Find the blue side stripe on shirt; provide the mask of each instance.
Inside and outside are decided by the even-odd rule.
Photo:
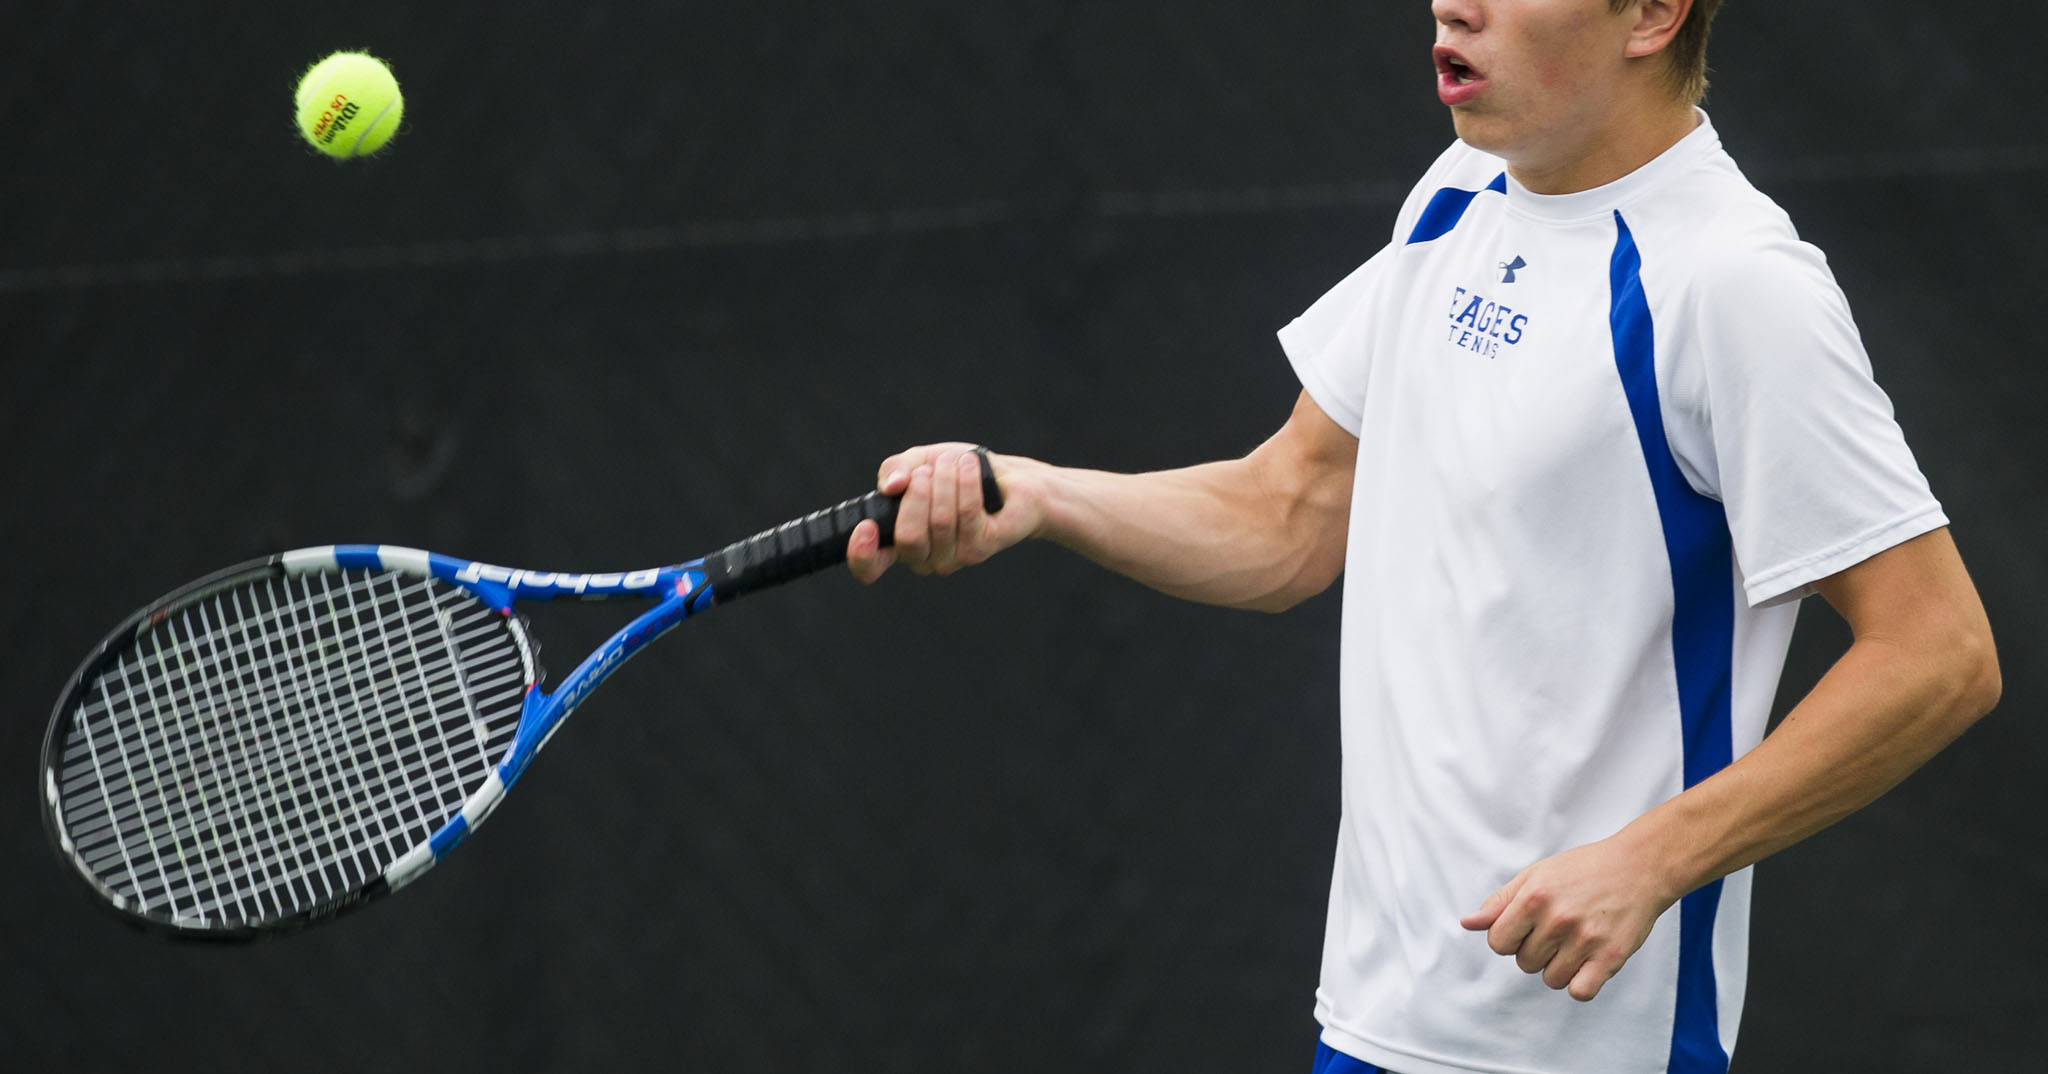
[[[1385,1074],[1380,1068],[1333,1049],[1327,1043],[1319,1041],[1311,1074]]]
[[[1407,246],[1439,238],[1453,230],[1478,194],[1485,191],[1506,193],[1506,176],[1504,171],[1481,191],[1472,191],[1455,188],[1444,188],[1437,191],[1420,216],[1408,240]]]
[[[1719,503],[1691,489],[1670,450],[1662,420],[1657,388],[1653,325],[1641,278],[1642,258],[1624,217],[1616,210],[1617,240],[1610,266],[1611,301],[1610,318],[1617,367],[1649,473],[1660,518],[1674,586],[1673,651],[1683,728],[1684,785],[1691,788],[1732,761],[1731,691],[1734,609],[1732,548],[1725,513]],[[1730,1061],[1720,1041],[1712,941],[1722,883],[1716,880],[1681,900],[1678,991],[1668,1071],[1672,1074],[1725,1074]]]

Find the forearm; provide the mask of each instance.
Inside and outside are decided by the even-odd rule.
[[[1938,645],[1910,645],[1884,636],[1859,639],[1762,744],[1717,774],[1644,815],[1620,834],[1646,848],[1647,860],[1660,863],[1660,880],[1673,899],[1808,837],[1866,805],[1903,780],[1990,709],[1998,694],[1996,665],[1987,633],[1957,632]]]
[[[1171,595],[1200,602],[1264,610],[1281,610],[1327,587],[1340,571],[1350,488],[1302,487],[1295,476],[1278,470],[1279,461],[1256,452],[1245,458],[1162,472],[1127,474],[1047,467],[1043,474],[1046,518],[1038,535],[1071,549],[1102,566]]]
[[[1824,828],[1875,799],[1925,762],[1997,703],[2000,681],[1990,627],[1945,527],[1905,542],[1814,584],[1849,624],[1856,640],[1822,680],[1761,744],[1724,769],[1644,814],[1608,839],[1563,851],[1530,865],[1462,920],[1464,928],[1486,931],[1490,948],[1581,1000],[1591,999],[1640,947],[1660,916],[1685,895]]]
[[[913,448],[883,460],[876,490],[899,499],[892,548],[881,547],[879,527],[865,521],[848,539],[847,562],[856,579],[871,583],[897,561],[916,572],[944,574],[980,562],[1030,536],[1064,545],[1107,568],[1177,597],[1229,606],[1278,611],[1324,589],[1342,572],[1358,439],[1326,416],[1304,390],[1283,426],[1245,458],[1153,473],[1121,474],[1061,467],[1007,454],[989,456],[1005,496],[1000,512],[983,512],[982,469],[974,445],[956,442]]]

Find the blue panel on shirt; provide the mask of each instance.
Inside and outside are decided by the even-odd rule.
[[[1506,177],[1504,171],[1481,191],[1471,191],[1454,188],[1445,188],[1437,191],[1421,215],[1408,240],[1409,245],[1430,241],[1442,237],[1454,229],[1478,194],[1487,191],[1505,194],[1506,188]]]

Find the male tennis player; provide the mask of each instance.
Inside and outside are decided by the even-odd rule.
[[[1713,0],[1435,0],[1437,85],[1459,135],[1405,202],[1387,246],[1279,333],[1304,390],[1284,427],[1245,458],[1168,472],[1120,476],[997,456],[1009,506],[987,516],[965,444],[925,446],[884,461],[879,487],[904,496],[891,553],[865,524],[848,547],[855,575],[871,581],[893,562],[942,575],[1030,536],[1051,539],[1169,594],[1228,605],[1281,610],[1345,577],[1341,671],[1343,801],[1320,990],[1318,1072],[1625,1074],[1725,1072],[1737,1031],[1746,966],[1749,865],[1865,805],[1921,765],[1997,701],[2000,677],[1984,612],[1823,259],[1737,171],[1698,104]],[[1762,736],[1800,597],[1821,594],[1853,628],[1850,649],[1768,738]]]

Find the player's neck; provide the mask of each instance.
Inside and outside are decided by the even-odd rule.
[[[1599,187],[1623,178],[1652,161],[1690,134],[1699,124],[1698,112],[1691,103],[1656,97],[1654,105],[1620,112],[1598,128],[1586,131],[1565,144],[1523,154],[1508,154],[1508,172],[1523,188],[1538,194],[1570,194]]]

